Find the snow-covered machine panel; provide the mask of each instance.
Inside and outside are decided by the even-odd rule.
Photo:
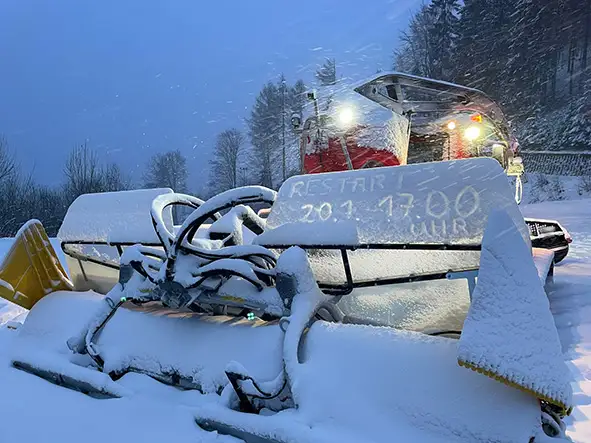
[[[159,240],[154,230],[150,216],[151,203],[157,196],[174,192],[169,188],[148,189],[114,192],[87,194],[79,196],[70,206],[58,233],[58,238],[63,242],[114,243],[129,243],[159,244]],[[173,222],[171,208],[166,208],[163,217],[167,226],[172,230]]]
[[[528,229],[514,199],[512,189],[504,171],[496,160],[488,157],[433,163],[428,163],[291,177],[282,186],[267,222],[267,231],[257,238],[257,243],[269,246],[285,246],[296,244],[307,246],[333,245],[351,247],[362,245],[441,244],[452,245],[480,245],[489,214],[493,208],[506,210],[517,226],[526,244],[530,244]]]

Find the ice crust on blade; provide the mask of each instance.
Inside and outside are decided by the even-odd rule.
[[[483,241],[479,276],[462,333],[458,350],[459,363],[495,378],[499,377],[505,381],[520,387],[568,410],[572,405],[572,390],[570,386],[570,373],[563,359],[560,342],[547,297],[539,278],[531,253],[511,219],[504,211],[496,211],[491,214]]]
[[[40,300],[28,314],[25,322],[19,332],[18,340],[26,341],[30,340],[35,342],[37,347],[46,351],[53,351],[68,354],[72,353],[67,346],[67,341],[74,338],[83,340],[85,331],[101,317],[107,304],[104,296],[91,291],[85,292],[64,292],[51,293]]]
[[[92,325],[104,314],[106,303],[103,296],[93,293],[55,292],[41,299],[29,313],[26,322],[20,327],[10,356],[12,361],[22,363],[51,372],[68,376],[92,386],[96,389],[117,397],[121,397],[131,394],[115,383],[105,374],[72,363],[72,353],[68,346],[68,342],[77,345],[83,343],[85,331]]]
[[[168,188],[150,189],[88,194],[80,195],[70,206],[58,233],[58,238],[62,241],[70,241],[83,240],[95,242],[105,242],[116,243],[120,242],[133,243],[149,243],[158,244],[159,240],[151,221],[150,212],[152,201],[159,195],[173,192]],[[172,214],[169,207],[164,216],[165,221],[172,229]]]
[[[528,440],[539,421],[539,408],[533,397],[461,368],[456,364],[457,346],[455,341],[387,329],[315,322],[302,340],[302,334],[315,310],[325,297],[317,288],[302,249],[292,248],[280,256],[279,270],[299,276],[292,314],[285,338],[278,325],[266,326],[238,319],[205,317],[195,314],[161,310],[147,305],[137,311],[121,307],[100,336],[98,344],[109,371],[130,363],[145,369],[163,371],[175,369],[183,375],[193,375],[203,385],[205,392],[218,392],[228,384],[224,370],[245,368],[256,380],[273,381],[283,368],[282,353],[298,409],[287,410],[269,417],[232,412],[210,397],[190,392],[192,400],[139,374],[127,383],[130,373],[117,382],[125,398],[114,403],[128,399],[144,405],[150,396],[166,403],[170,409],[190,411],[199,419],[220,420],[259,435],[271,436],[281,442],[387,442],[399,435],[401,441],[419,441],[425,443],[471,443],[475,441],[515,442]],[[66,340],[84,330],[105,304],[103,297],[90,293],[63,293],[50,295],[36,306],[30,321],[17,332],[27,331],[27,342],[16,341],[14,348],[26,347],[31,351],[42,348],[52,353],[51,367],[57,369],[66,364],[70,354],[65,345]],[[84,368],[67,368],[66,373],[85,377],[105,375],[90,373]],[[69,394],[68,390],[55,387],[55,393]],[[103,380],[98,378],[93,382],[97,385]],[[298,361],[298,350],[301,346],[301,357]]]
[[[118,398],[132,395],[130,391],[114,381],[106,374],[99,371],[74,364],[66,355],[52,353],[26,347],[16,351],[12,357],[13,362],[21,365],[25,364],[54,374],[58,374],[62,377],[68,377],[89,386],[107,396]]]
[[[195,425],[191,411],[177,399],[188,400],[191,392],[184,392],[162,385],[148,377],[137,374],[129,374],[113,384],[120,385],[117,389],[126,394],[123,398],[108,400],[97,399],[69,389],[52,384],[43,379],[12,367],[9,360],[15,348],[27,346],[30,353],[36,354],[39,349],[35,342],[27,343],[19,341],[20,328],[16,331],[0,328],[0,377],[3,394],[0,398],[0,410],[5,420],[1,435],[1,441],[76,443],[82,441],[86,443],[125,442],[160,443],[170,441],[173,434],[175,443],[236,443],[237,439],[203,431]],[[66,364],[61,355],[43,353],[42,359],[50,359],[51,365]],[[92,372],[86,368],[74,367],[74,371]],[[94,372],[93,376],[109,376]]]
[[[105,372],[125,370],[129,366],[156,373],[175,372],[199,384],[205,393],[216,393],[229,382],[225,374],[226,365],[234,360],[243,364],[256,379],[267,380],[275,378],[282,368],[281,358],[283,333],[277,324],[268,325],[258,321],[220,316],[213,317],[189,312],[180,312],[149,303],[140,307],[122,305],[98,337],[97,347],[105,363]],[[31,352],[38,350],[55,358],[51,367],[66,367],[72,354],[66,343],[77,344],[84,340],[87,331],[103,318],[108,309],[105,297],[92,293],[61,292],[51,294],[39,301],[21,328],[15,344],[15,349],[23,349],[26,354],[15,353],[12,357],[32,361]],[[115,301],[122,293],[117,287],[109,294]]]

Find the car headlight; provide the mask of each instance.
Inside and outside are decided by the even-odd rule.
[[[481,128],[477,126],[473,125],[470,125],[464,132],[464,138],[468,140],[469,141],[473,141],[479,138],[481,134]]]

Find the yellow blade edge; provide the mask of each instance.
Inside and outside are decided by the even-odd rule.
[[[26,309],[30,309],[41,299],[52,292],[73,290],[73,285],[69,278],[48,238],[46,231],[38,220],[31,220],[21,227],[15,238],[14,242],[0,266],[0,297],[10,301]]]

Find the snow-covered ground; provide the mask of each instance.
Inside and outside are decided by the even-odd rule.
[[[523,200],[523,204],[530,204],[548,201],[571,200],[587,199],[591,198],[591,176],[567,176],[532,173],[527,173],[524,179]]]
[[[122,441],[159,442],[173,440],[177,443],[188,442],[238,442],[236,439],[203,431],[194,423],[195,412],[207,404],[207,397],[193,392],[180,392],[160,384],[147,377],[135,374],[124,377],[123,386],[134,393],[131,397],[113,400],[97,400],[76,392],[54,386],[41,379],[11,368],[9,358],[13,351],[15,331],[0,326],[0,416],[6,420],[0,427],[0,441],[87,442]],[[551,306],[562,344],[565,358],[576,380],[574,387],[576,408],[567,420],[569,436],[576,442],[591,442],[591,198],[582,200],[547,202],[523,206],[521,211],[528,216],[559,219],[572,235],[574,240],[569,256],[556,268],[555,281],[549,291]],[[0,324],[20,313],[13,306],[0,302]],[[11,239],[0,239],[0,255],[10,247]],[[297,421],[286,425],[305,432],[310,430]],[[355,441],[354,437],[337,434],[334,441]],[[313,441],[306,433],[304,441]],[[323,438],[315,441],[332,441]],[[432,441],[448,441],[444,438]]]
[[[571,416],[567,418],[568,433],[575,442],[591,442],[591,199],[545,202],[521,207],[525,216],[558,219],[573,236],[573,241],[568,257],[556,268],[555,281],[549,292],[550,304],[560,336],[565,357],[574,375],[576,382],[573,388],[576,407]]]

